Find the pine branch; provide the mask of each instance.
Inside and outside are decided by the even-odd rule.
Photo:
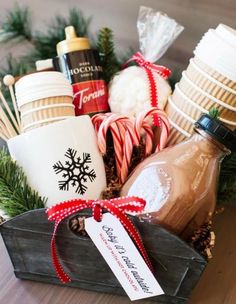
[[[178,70],[174,70],[171,74],[170,78],[168,80],[171,87],[172,91],[174,91],[176,83],[178,83],[180,80],[182,75],[182,71],[177,69]]]
[[[2,41],[6,41],[15,38],[22,38],[31,41],[32,37],[32,35],[31,28],[32,28],[30,12],[28,8],[26,7],[22,7],[16,4],[13,10],[6,13],[6,17],[4,22],[2,22],[1,27],[2,31],[1,29],[0,37]]]
[[[64,30],[66,26],[70,25],[74,26],[78,36],[84,37],[89,35],[89,27],[91,22],[91,18],[85,18],[82,12],[78,9],[71,9],[68,18],[65,18],[60,16],[56,16],[55,18],[49,26],[49,29],[47,33],[39,33],[35,35],[34,34],[33,43],[35,47],[35,51],[32,54],[35,60],[39,59],[43,59],[52,58],[56,56],[56,44],[61,41],[65,39],[65,30]]]
[[[24,60],[24,57],[16,59],[10,53],[7,57],[5,67],[2,67],[0,71],[0,77],[2,80],[4,76],[8,74],[14,75],[16,77],[24,75],[33,70],[34,70],[34,64]],[[9,105],[12,109],[12,103],[10,93],[8,87],[2,85],[1,89],[3,93],[3,94],[8,102]]]
[[[78,9],[74,9],[76,8],[69,10],[69,17],[66,26],[69,25],[75,26],[74,27],[78,36],[81,37],[86,37],[90,35],[89,32],[90,25],[92,20],[92,17],[87,17],[89,18],[84,17],[84,14]]]
[[[218,186],[218,199],[221,201],[227,201],[231,200],[236,197],[236,154],[234,151],[233,153],[225,158],[222,163],[221,168],[220,176]],[[219,119],[220,115],[220,111],[216,108],[212,108],[209,112],[209,116],[210,116],[215,119]]]
[[[107,28],[102,28],[99,32],[98,37],[97,48],[99,52],[101,60],[102,68],[103,66],[104,78],[107,83],[108,83],[114,74],[119,71],[121,67],[119,62],[115,54],[114,49],[113,34],[111,29]]]
[[[232,178],[235,177],[236,179],[236,152],[233,153],[227,157],[225,159],[222,164],[222,168],[221,173],[223,176],[231,176]]]
[[[86,18],[80,10],[74,8],[70,10],[68,18],[65,18],[60,16],[56,16],[54,20],[49,25],[49,29],[47,33],[32,33],[31,18],[29,9],[26,7],[21,7],[16,5],[13,10],[8,12],[5,19],[0,26],[1,27],[0,36],[1,41],[8,41],[14,38],[23,38],[31,42],[36,49],[28,55],[30,56],[25,56],[25,64],[30,63],[30,66],[32,66],[32,62],[40,59],[44,59],[51,58],[56,56],[56,44],[60,41],[65,40],[65,35],[64,28],[69,25],[74,26],[79,37],[88,36],[89,32],[89,27],[91,22],[91,18]]]
[[[236,153],[231,153],[233,154],[227,157],[226,157],[222,164],[222,167],[219,182],[218,196],[220,201],[229,201],[235,199],[236,199]]]
[[[226,179],[221,178],[221,181],[219,185],[218,196],[218,201],[221,202],[231,202],[236,200],[236,180],[232,181],[231,182],[230,178]]]
[[[32,63],[29,64],[29,63],[28,59],[26,62],[25,57],[21,57],[17,59],[10,54],[7,57],[5,67],[2,67],[0,72],[0,76],[2,79],[5,75],[10,74],[14,75],[14,77],[20,76],[25,74],[31,71],[34,67]]]
[[[8,216],[13,217],[18,215],[24,212],[31,210],[45,207],[46,199],[39,196],[38,193],[32,190],[27,183],[27,179],[22,170],[11,158],[3,148],[0,151],[0,207]]]
[[[219,118],[220,114],[219,110],[216,108],[212,108],[209,112],[209,116],[212,118],[217,119]]]
[[[227,201],[234,199],[236,199],[236,153],[232,153],[230,156],[226,157],[222,164],[220,177],[219,181],[219,185],[218,194],[220,200]]]
[[[134,54],[138,51],[136,50],[132,47],[129,47],[129,49],[127,51],[120,55],[119,60],[121,63],[122,64],[123,64],[131,58],[133,54]],[[133,64],[136,65],[136,64],[134,61],[133,63],[131,62],[130,61],[129,66]]]

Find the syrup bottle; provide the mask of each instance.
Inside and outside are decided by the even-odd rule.
[[[85,37],[77,37],[75,30],[73,26],[69,26],[65,28],[65,33],[66,39],[57,44],[57,51],[58,57],[54,58],[53,63],[56,70],[63,72],[71,83],[73,88],[75,111],[76,115],[92,114],[109,111],[108,98],[106,83],[103,79],[103,71],[101,66],[98,52],[91,49],[89,39]]]

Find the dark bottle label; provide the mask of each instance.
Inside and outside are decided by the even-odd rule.
[[[105,112],[109,111],[108,96],[106,84],[103,78],[103,73],[102,68],[100,64],[99,56],[97,52],[93,50],[82,50],[65,54],[61,56],[54,60],[54,65],[55,69],[60,71],[64,73],[73,86],[75,111],[76,115],[80,115],[101,112]]]

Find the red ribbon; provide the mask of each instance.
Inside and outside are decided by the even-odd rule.
[[[69,216],[82,210],[88,208],[92,209],[93,216],[96,221],[101,221],[102,217],[102,209],[106,210],[118,218],[133,240],[140,252],[149,268],[153,270],[152,266],[145,249],[142,241],[135,227],[132,222],[124,212],[142,212],[144,208],[146,203],[143,199],[136,197],[124,197],[108,200],[89,200],[77,199],[64,202],[60,203],[48,208],[46,212],[50,221],[55,221],[54,229],[51,241],[51,252],[54,268],[58,276],[62,283],[66,283],[71,281],[70,277],[66,274],[59,260],[56,248],[55,236],[60,222]]]
[[[169,69],[163,66],[154,64],[150,62],[145,59],[141,52],[137,52],[125,63],[125,67],[127,66],[129,62],[133,61],[137,63],[137,64],[145,70],[149,81],[150,91],[150,98],[151,106],[159,108],[158,105],[158,93],[153,73],[157,73],[158,74],[165,79],[166,79],[170,76],[171,72]],[[160,126],[160,120],[157,114],[153,114],[153,122],[155,126]]]

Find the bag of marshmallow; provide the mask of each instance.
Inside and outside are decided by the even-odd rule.
[[[140,112],[155,106],[160,109],[164,109],[168,97],[171,93],[171,88],[167,80],[166,80],[170,74],[170,70],[162,66],[159,66],[154,63],[160,59],[173,42],[184,29],[182,25],[178,24],[175,20],[160,12],[156,12],[152,9],[141,5],[137,22],[137,26],[139,38],[140,52],[136,53],[128,62],[135,61],[138,65],[126,68],[114,76],[109,86],[109,103],[111,111],[113,112],[131,116],[135,116]]]

